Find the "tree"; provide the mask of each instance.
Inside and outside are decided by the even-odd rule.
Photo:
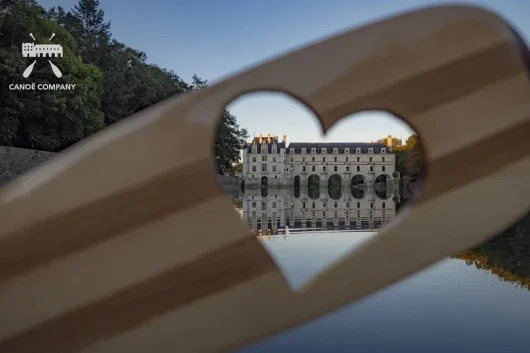
[[[243,169],[243,164],[240,162],[233,164],[226,170],[225,169],[225,174],[227,174],[231,176],[235,176],[236,173],[242,173]]]
[[[137,112],[171,96],[188,90],[188,85],[173,72],[147,63],[147,55],[143,52],[129,47],[111,38],[111,23],[105,21],[104,12],[99,6],[99,0],[80,0],[71,12],[66,12],[60,7],[48,10],[48,16],[54,19],[73,34],[78,39],[81,53],[83,60],[95,64],[102,70],[104,77],[102,84],[102,109],[104,113],[106,125],[110,125]]]
[[[419,176],[424,172],[425,162],[424,151],[419,138],[417,134],[413,134],[407,138],[405,144],[402,144],[402,139],[392,138],[392,149],[396,157],[396,170],[399,171],[401,175]],[[386,143],[386,137],[376,141],[379,143]]]
[[[419,137],[415,134],[413,134],[407,138],[404,148],[409,149],[413,148],[415,145],[420,144],[420,142]]]
[[[15,4],[16,0],[0,0],[0,26],[1,26],[5,17],[9,14],[10,14],[12,8]]]
[[[102,78],[100,70],[96,66],[84,64],[76,51],[76,42],[70,34],[55,23],[47,19],[44,9],[31,0],[19,0],[11,7],[9,16],[5,18],[0,27],[0,144],[53,151],[58,151],[103,128],[103,115],[100,109],[100,85]],[[29,79],[24,79],[21,74],[32,61],[21,57],[20,50],[21,43],[27,41],[29,32],[39,39],[49,38],[51,33],[55,33],[54,41],[61,43],[64,57],[54,63],[63,74],[63,79],[57,79],[53,74],[47,61],[37,60]],[[53,90],[45,91],[23,90],[10,90],[9,85],[15,83],[63,83],[64,81],[76,84],[75,90]]]
[[[79,2],[70,13],[70,17],[66,18],[72,20],[65,23],[72,34],[79,44],[79,50],[85,61],[99,66],[103,63],[104,57],[102,48],[109,44],[111,36],[110,30],[111,26],[111,22],[105,22],[103,10],[99,8],[99,0],[79,0]]]
[[[99,130],[169,97],[182,92],[197,90],[207,86],[207,81],[195,75],[189,85],[174,72],[147,62],[147,55],[112,38],[111,23],[105,20],[105,15],[97,0],[80,0],[70,12],[61,7],[53,7],[46,11],[33,0],[0,0],[0,144],[54,151],[59,151]],[[30,78],[37,83],[76,83],[75,91],[13,91],[8,88],[9,84],[22,80],[21,74],[30,62],[20,56],[20,46],[31,32],[40,39],[49,38],[51,33],[56,33],[55,40],[63,46],[64,57],[56,63],[63,73],[62,79],[56,79],[46,63],[36,67]],[[226,109],[221,118],[214,150],[219,172],[230,171],[240,159],[240,150],[246,146],[247,131],[238,126],[236,118]]]
[[[214,147],[215,160],[217,171],[220,174],[229,173],[232,168],[233,164],[238,163],[241,159],[240,154],[241,150],[247,147],[246,139],[249,137],[247,130],[238,126],[236,117],[227,110],[225,108],[219,124],[217,136]],[[189,90],[195,91],[207,87],[207,80],[203,80],[194,74],[190,85]]]
[[[247,130],[239,127],[235,116],[225,109],[219,125],[217,136],[214,147],[215,156],[218,173],[223,174],[230,169],[231,165],[240,161],[240,151],[247,146],[246,140],[249,136]]]

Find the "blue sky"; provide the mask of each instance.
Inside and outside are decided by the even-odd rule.
[[[100,0],[100,4],[112,26],[112,33],[118,40],[143,51],[148,55],[148,61],[173,70],[188,82],[194,73],[212,82],[287,51],[352,27],[356,27],[393,14],[424,6],[447,3],[442,1],[412,0],[210,0]],[[255,133],[287,134],[289,141],[372,141],[389,134],[404,139],[413,132],[408,126],[385,113],[361,113],[336,125],[324,139],[317,123],[311,112],[300,103],[277,94],[259,93],[243,97],[231,104],[229,108],[236,116],[241,126],[247,128],[251,136]],[[495,11],[509,21],[523,36],[525,40],[530,41],[530,0],[485,0],[472,3]],[[46,7],[60,5],[70,10],[77,0],[39,0]],[[470,3],[459,1],[453,1],[449,3]]]

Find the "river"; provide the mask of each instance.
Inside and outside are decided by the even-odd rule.
[[[530,291],[514,282],[507,281],[487,270],[480,269],[471,262],[449,257],[438,264],[347,307],[291,330],[240,349],[238,353],[317,352],[343,353],[358,352],[530,352]],[[347,192],[334,198],[325,192],[313,195],[296,194],[291,190],[248,190],[242,195],[243,217],[256,232],[262,232],[258,238],[274,258],[293,287],[299,287],[328,264],[376,234],[378,226],[392,220],[396,206],[390,197],[381,198],[368,189],[360,199]],[[296,225],[285,232],[285,225]]]

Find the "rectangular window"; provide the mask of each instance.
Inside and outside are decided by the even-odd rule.
[[[346,171],[349,172],[350,170],[349,171],[349,166],[346,166]]]
[[[323,171],[326,172],[326,166],[323,166]]]
[[[276,166],[273,166],[273,172],[276,172]]]
[[[252,202],[252,208],[256,208],[256,202]]]
[[[273,202],[272,204],[272,208],[276,208],[276,202]]]
[[[255,172],[257,171],[257,169],[255,165],[252,166],[252,171]]]
[[[384,173],[385,170],[385,166],[382,166],[382,170]]]
[[[357,166],[357,172],[361,171],[360,170],[360,166]]]
[[[262,172],[266,172],[267,170],[267,165],[266,164],[262,164]]]
[[[338,167],[336,166],[334,166],[334,171],[337,172]]]
[[[252,162],[256,162],[256,157],[253,157],[252,160]]]
[[[346,162],[348,162],[348,157],[345,158]]]
[[[276,162],[276,157],[273,157],[273,162]]]
[[[312,166],[312,170],[314,173],[315,170],[315,166]]]
[[[267,208],[267,203],[266,202],[262,202],[262,210],[266,210]]]
[[[323,162],[326,162],[326,157],[323,157]]]
[[[262,161],[267,161],[267,156],[262,156]]]
[[[360,162],[360,157],[357,157],[357,162]]]

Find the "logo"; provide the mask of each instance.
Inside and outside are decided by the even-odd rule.
[[[56,58],[63,57],[63,47],[58,44],[37,44],[33,43],[22,43],[22,55],[24,58]],[[10,84],[8,89],[13,90],[75,90],[75,84],[37,84],[33,83],[15,84]],[[34,60],[24,71],[22,75],[24,78],[28,78],[32,73],[37,60]],[[63,75],[59,68],[49,59],[48,61],[54,74],[57,78],[61,78]],[[35,42],[36,40],[31,32],[29,35]],[[51,34],[50,41],[54,38],[55,33]]]
[[[57,44],[44,44],[26,43],[22,43],[22,53],[23,57],[37,58],[42,57],[63,57],[63,49],[61,45]],[[35,63],[38,61],[34,59],[33,63],[28,66],[23,73],[23,77],[28,78],[31,74],[33,70]],[[51,66],[52,70],[56,77],[61,78],[62,74],[58,67],[51,62],[51,60],[48,60]],[[52,35],[49,40],[52,40],[56,33],[52,33]],[[31,32],[30,35],[35,42],[36,40]]]

